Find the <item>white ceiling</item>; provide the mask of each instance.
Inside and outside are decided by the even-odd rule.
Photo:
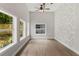
[[[27,8],[27,7],[25,3],[0,3],[0,9],[12,14],[13,15],[14,15],[18,17],[26,20],[28,11]]]

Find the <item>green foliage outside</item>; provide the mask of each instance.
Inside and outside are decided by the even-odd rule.
[[[3,32],[0,31],[0,49],[1,48],[11,43],[12,43],[12,20],[13,18],[12,17],[1,12],[0,13],[0,30],[5,30],[6,31],[1,31]],[[8,32],[7,30],[4,29],[8,29]]]
[[[0,24],[12,24],[12,17],[1,12],[0,13]]]
[[[20,21],[20,37],[24,36],[23,35],[23,22]]]

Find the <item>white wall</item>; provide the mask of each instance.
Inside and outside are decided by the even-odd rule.
[[[65,3],[67,4],[61,4],[60,8],[58,8],[55,12],[55,39],[62,43],[69,48],[79,54],[79,4],[70,4],[72,3],[69,4]]]
[[[17,4],[17,3],[14,3],[13,4],[11,3],[11,4],[4,3],[4,4],[2,3],[2,4],[0,4],[0,10],[2,10],[5,11],[13,15],[16,16],[17,19],[17,22],[18,24],[17,25],[18,27],[17,27],[17,32],[18,32],[18,34],[17,34],[17,40],[19,41],[15,44],[14,45],[9,47],[7,46],[7,47],[4,47],[7,48],[8,47],[8,49],[4,50],[3,52],[2,50],[4,49],[4,48],[2,50],[0,49],[0,55],[4,56],[5,54],[7,56],[15,55],[22,48],[25,43],[27,43],[30,38],[29,38],[29,35],[27,36],[23,40],[20,41],[20,37],[19,37],[19,31],[18,31],[19,30],[19,21],[21,17],[23,20],[25,20],[26,23],[27,23],[27,21],[29,22],[29,18],[28,17],[29,15],[28,15],[29,14],[27,8],[25,4]],[[26,33],[27,33],[27,30],[26,30]],[[1,51],[2,51],[2,52]]]
[[[30,12],[30,16],[31,26],[31,37],[34,38],[44,38],[53,39],[54,37],[54,13],[52,12],[43,12],[45,13],[41,12]],[[36,31],[35,27],[35,24],[42,24],[40,23],[45,24],[46,24],[46,34],[36,34],[35,29]]]

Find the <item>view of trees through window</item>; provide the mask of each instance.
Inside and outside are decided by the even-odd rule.
[[[10,16],[4,13],[0,12],[0,48],[1,48],[11,43],[12,43],[12,19],[14,19]]]
[[[20,21],[20,37],[24,36],[23,35],[23,23],[24,22]]]

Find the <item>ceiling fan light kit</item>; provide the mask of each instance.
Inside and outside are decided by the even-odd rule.
[[[54,3],[42,3],[39,8],[38,11],[43,11],[43,12],[47,10],[50,10],[50,8],[46,6],[50,4],[52,5]]]

